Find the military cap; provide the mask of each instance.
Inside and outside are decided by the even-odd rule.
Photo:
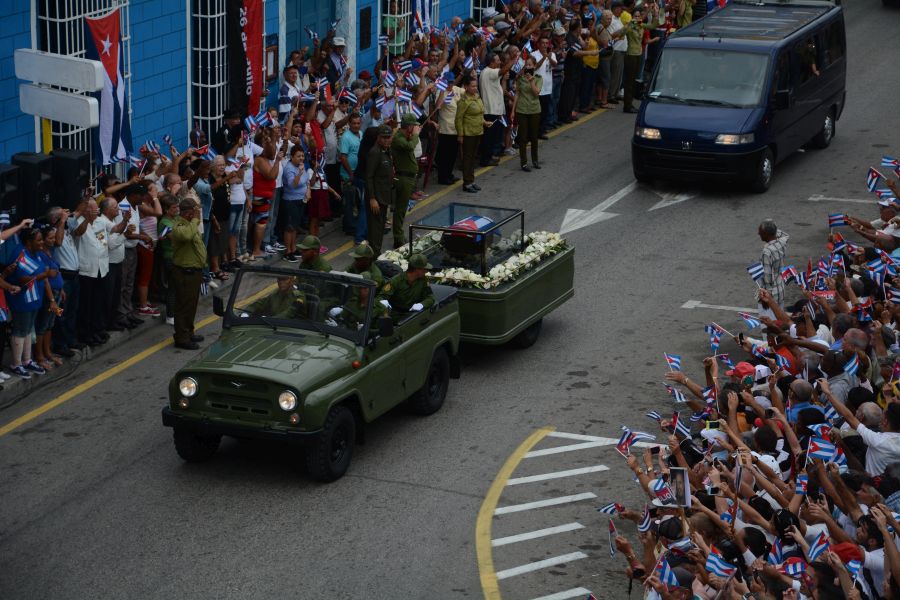
[[[402,116],[401,122],[401,126],[406,126],[417,125],[418,121],[413,113],[407,113]]]
[[[317,236],[307,235],[298,246],[300,250],[307,250],[314,249],[318,250],[321,246],[321,241]]]
[[[432,266],[424,255],[420,253],[417,253],[410,256],[408,260],[408,268],[424,269],[428,269],[432,268]]]
[[[393,135],[391,128],[387,125],[381,125],[379,128],[378,133],[379,137],[385,137],[385,136],[389,137]]]
[[[349,255],[354,258],[374,258],[374,252],[370,245],[364,242],[355,247],[350,251]]]

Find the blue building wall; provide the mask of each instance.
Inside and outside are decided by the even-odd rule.
[[[458,16],[464,19],[471,16],[472,10],[471,11],[472,4],[471,0],[441,0],[439,15],[440,19],[439,25],[442,26],[449,23],[454,16]]]
[[[181,151],[186,147],[189,127],[187,96],[188,92],[186,11],[184,3],[153,0],[133,0],[130,7],[131,43],[132,102],[132,131],[135,150],[149,138],[161,143],[163,135],[171,135],[175,146]]]
[[[11,156],[17,152],[34,151],[34,120],[32,116],[21,113],[19,109],[18,86],[21,82],[15,78],[14,59],[14,50],[18,48],[31,48],[30,5],[29,0],[5,0],[0,18],[0,162],[8,162]]]

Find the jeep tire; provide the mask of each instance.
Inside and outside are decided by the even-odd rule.
[[[174,427],[173,434],[175,447],[178,454],[182,459],[188,462],[202,462],[211,458],[216,452],[219,446],[221,439],[221,435],[199,435],[192,428],[182,427]]]
[[[310,477],[321,482],[332,482],[343,476],[350,465],[356,433],[356,422],[350,409],[343,405],[337,405],[331,409],[319,434],[306,450],[305,456],[307,469]]]
[[[424,385],[408,399],[407,405],[411,413],[423,416],[431,415],[439,410],[444,402],[449,385],[450,373],[450,361],[445,349],[441,347],[435,350],[426,378]]]
[[[515,347],[522,349],[528,348],[535,344],[539,337],[542,326],[542,320],[541,318],[527,327],[513,338],[512,342]]]

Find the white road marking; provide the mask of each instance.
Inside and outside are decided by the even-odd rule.
[[[617,202],[636,189],[638,183],[634,181],[590,209],[567,209],[566,213],[561,224],[559,233],[564,234],[620,215],[617,214],[604,212]]]
[[[520,534],[499,538],[492,540],[492,546],[496,547],[552,535],[576,530],[585,528],[582,524],[575,522],[567,524],[538,530]]]
[[[702,303],[701,301],[695,300],[687,300],[680,308],[687,309],[703,308],[710,309],[723,310],[733,312],[744,312],[754,314],[758,314],[758,309],[754,308],[740,307],[721,305],[714,305]]]
[[[582,443],[543,449],[539,450],[531,451],[525,454],[523,458],[530,458],[551,455],[578,450],[610,445],[608,440],[612,440],[612,444],[616,444],[619,440],[613,440],[610,437],[601,441],[586,442]]]
[[[581,559],[588,558],[587,554],[580,552],[571,553],[535,562],[529,563],[505,570],[499,571],[496,574],[498,580],[502,580],[514,576],[539,570],[547,567],[551,567]]]
[[[875,199],[864,199],[850,198],[828,197],[817,194],[818,195],[813,195],[806,199],[806,201],[813,202],[821,202],[825,201],[830,202],[843,202],[867,204],[873,204],[878,201]]]
[[[591,499],[597,499],[596,495],[590,492],[586,492],[578,494],[519,504],[496,508],[493,514],[498,515],[519,512],[534,509]]]
[[[548,480],[579,475],[589,473],[602,472],[610,469],[604,465],[596,465],[592,466],[535,475],[515,478],[507,480],[507,486]]]
[[[568,590],[536,598],[533,600],[568,600],[572,598],[581,597],[583,598],[586,595],[590,595],[591,591],[583,587],[579,587]]]
[[[662,193],[657,193],[662,199],[649,209],[648,212],[656,210],[661,208],[665,208],[694,198],[696,194],[666,192]]]

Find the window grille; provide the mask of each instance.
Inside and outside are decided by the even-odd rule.
[[[387,35],[389,30],[395,32],[394,37],[390,39],[388,49],[391,55],[402,54],[405,49],[406,43],[410,35],[411,11],[411,0],[382,0],[381,4],[382,14],[380,29],[381,34]]]
[[[472,17],[476,23],[481,23],[482,11],[489,8],[496,8],[496,0],[473,0],[472,7]]]
[[[126,83],[128,119],[132,119],[132,94],[129,4],[128,0],[38,0],[34,5],[37,10],[36,21],[38,29],[37,42],[37,49],[66,56],[85,57],[85,17],[94,18],[101,17],[117,7],[120,11],[120,32],[123,48],[122,67]],[[90,154],[92,169],[96,168],[93,152],[91,129],[51,120],[52,148],[71,149],[86,151]],[[61,88],[68,92],[85,94],[83,91]]]
[[[438,27],[440,23],[440,0],[431,0],[430,20],[432,27]]]
[[[227,63],[226,54],[226,13],[225,0],[192,0],[192,92],[193,121],[191,128],[197,123],[210,139],[221,125],[228,98]],[[196,140],[190,140],[190,144],[196,144]]]

